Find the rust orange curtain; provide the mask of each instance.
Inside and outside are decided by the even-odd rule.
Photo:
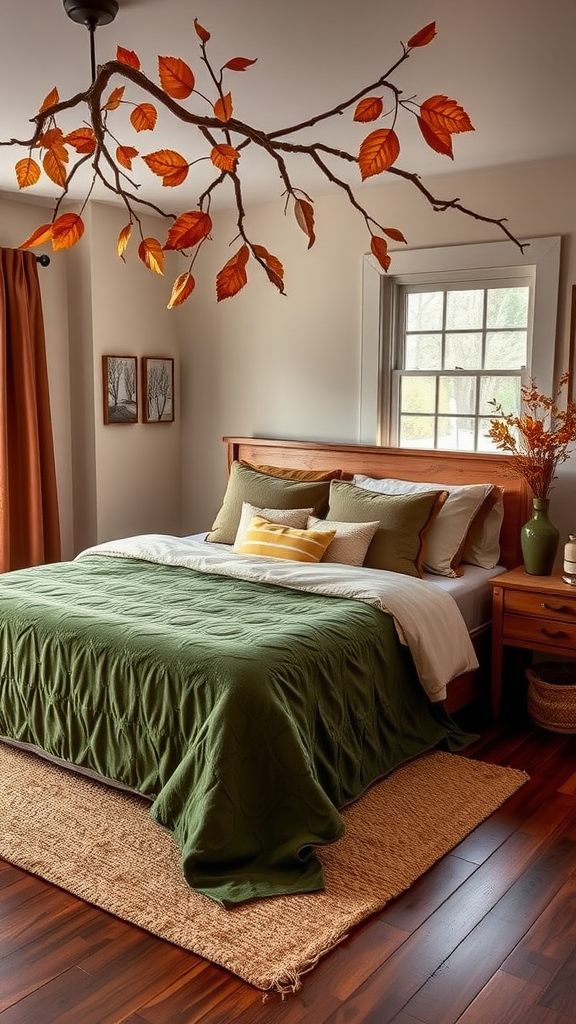
[[[0,248],[0,572],[60,560],[60,531],[46,359],[43,315],[36,259],[31,252]]]

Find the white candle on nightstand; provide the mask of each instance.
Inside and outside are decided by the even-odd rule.
[[[576,534],[571,534],[568,541],[565,545],[564,551],[563,574],[563,580],[568,583],[576,585]]]

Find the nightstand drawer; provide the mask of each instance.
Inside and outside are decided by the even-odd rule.
[[[544,619],[552,619],[556,621],[572,623],[576,626],[576,596],[556,596],[552,594],[548,595],[544,593],[535,593],[519,590],[506,590],[504,597],[504,605],[505,613],[516,613]]]
[[[576,649],[576,621],[569,622],[541,617],[505,612],[503,619],[503,641],[512,640],[524,642],[527,648],[533,647],[537,649],[539,645],[546,645],[552,647]]]

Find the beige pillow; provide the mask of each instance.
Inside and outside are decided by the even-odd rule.
[[[457,576],[464,549],[469,533],[488,500],[492,502],[493,484],[454,485],[407,481],[395,479],[376,479],[356,474],[353,481],[356,485],[378,493],[397,494],[407,494],[424,493],[434,487],[440,488],[448,493],[447,499],[443,505],[426,538],[426,548],[424,558],[424,570],[436,574],[451,577]]]
[[[258,516],[270,522],[299,529],[304,529],[308,527],[308,520],[312,510],[308,509],[261,509],[244,501],[239,524],[234,543],[234,551],[238,551],[243,538],[252,518]]]
[[[335,536],[322,558],[322,562],[329,562],[345,564],[355,566],[362,566],[370,543],[376,531],[380,525],[379,521],[364,523],[331,522],[310,516],[307,522],[307,527],[317,530],[336,530]]]
[[[384,494],[365,489],[348,482],[333,480],[330,485],[329,511],[327,517],[327,522],[379,522],[379,526],[369,546],[364,565],[368,567],[387,570],[418,577],[422,576],[423,551],[427,532],[447,497],[447,491],[435,490],[413,494]]]
[[[462,554],[462,563],[480,566],[490,570],[499,564],[501,551],[500,544],[500,536],[504,515],[503,488],[494,485],[492,496],[485,503],[470,530]]]
[[[306,529],[296,529],[276,523],[271,523],[261,517],[255,516],[251,520],[238,549],[239,553],[271,558],[279,558],[299,562],[318,563],[335,536],[335,531],[318,531]]]
[[[313,512],[319,516],[323,515],[327,507],[330,481],[302,481],[277,477],[256,471],[235,461],[231,467],[228,483],[221,508],[206,538],[208,542],[234,544],[244,501],[260,508],[293,509],[312,508]]]

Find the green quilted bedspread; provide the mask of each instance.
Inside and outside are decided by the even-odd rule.
[[[151,798],[153,819],[171,830],[180,849],[184,875],[192,887],[226,906],[258,897],[322,889],[322,868],[313,847],[337,841],[344,831],[339,809],[357,797],[375,780],[408,759],[441,743],[456,751],[470,740],[421,690],[408,650],[398,643],[391,617],[358,601],[316,595],[136,560],[89,555],[81,560],[17,571],[0,576],[0,734],[37,745],[50,753],[125,784]]]

